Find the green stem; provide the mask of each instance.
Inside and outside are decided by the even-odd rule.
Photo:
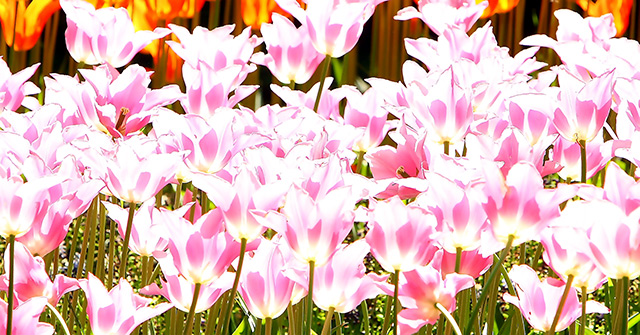
[[[362,316],[364,332],[364,335],[369,335],[370,333],[370,327],[369,320],[368,307],[366,301],[367,300],[363,300],[361,304],[360,304]]]
[[[611,284],[607,284],[607,288],[605,291],[605,302],[608,301],[609,303],[608,307],[610,308],[611,312],[607,319],[609,320],[607,326],[612,329],[612,334],[617,334],[617,330],[616,326],[617,322],[617,319],[611,316],[617,316],[617,314],[619,299],[616,298],[620,295],[619,290],[620,286],[617,279],[610,279]]]
[[[460,273],[461,261],[462,248],[460,247],[456,247],[456,254],[455,267],[455,271],[456,273]]]
[[[99,204],[98,206],[100,211],[99,216],[99,223],[100,229],[98,245],[98,250],[96,270],[96,274],[98,278],[102,281],[104,281],[105,271],[105,262],[104,260],[106,247],[105,249],[106,231],[106,210],[102,202],[104,199],[104,195],[100,194],[99,197]]]
[[[500,264],[500,270],[503,277],[507,285],[508,291],[512,296],[517,296],[515,289],[506,269],[503,264]],[[525,331],[524,324],[524,320],[520,312],[517,308],[514,312],[518,315],[518,321],[517,325],[512,319],[513,330],[510,334],[514,334],[518,333],[514,330],[517,329],[522,328],[523,335]],[[496,257],[494,254],[494,261],[496,261]]]
[[[311,335],[311,328],[313,309],[313,289],[314,279],[315,261],[310,259],[309,264],[309,283],[307,299],[307,303],[305,313],[305,319],[306,321],[304,335]]]
[[[561,315],[568,296],[571,289],[571,285],[573,281],[574,277],[573,275],[569,275],[566,282],[564,290],[552,323],[551,327],[548,332],[548,335],[551,335],[555,334],[555,330],[559,321]]]
[[[181,179],[179,179],[178,182],[174,199],[174,203],[173,206],[174,210],[180,207],[181,205],[180,200],[181,202],[181,195],[182,187],[183,183]]]
[[[223,323],[222,321],[224,317],[224,314],[227,309],[227,306],[229,302],[229,297],[230,293],[228,290],[223,297],[222,303],[220,307],[220,315],[218,316],[218,320],[217,324],[215,328],[215,334],[221,334],[222,332]]]
[[[626,276],[622,278],[622,294],[620,308],[619,312],[620,316],[619,327],[621,333],[628,333],[628,299],[629,291],[630,277]]]
[[[458,294],[458,296],[457,300],[459,304],[458,311],[458,318],[460,322],[460,324],[465,324],[468,318],[470,310],[470,297],[471,289],[465,289]]]
[[[384,335],[388,334],[388,331],[390,324],[391,317],[390,319],[391,308],[393,301],[391,297],[387,296],[386,298],[385,305],[385,311],[384,315],[385,315],[381,334],[385,334]]]
[[[272,318],[269,317],[265,319],[265,323],[264,334],[267,335],[271,335],[272,321],[273,321]]]
[[[327,75],[329,71],[331,61],[331,57],[327,55],[325,58],[322,72],[319,84],[319,88],[314,105],[314,112],[316,112],[317,113],[320,102],[320,100],[324,86],[324,82]]]
[[[224,334],[229,322],[231,313],[233,308],[238,287],[243,264],[248,240],[245,238],[241,238],[241,246],[238,264],[233,285],[229,295],[228,302],[226,308],[222,317],[222,326],[220,334]],[[204,206],[204,204],[201,205]]]
[[[201,198],[200,196],[201,204],[201,215],[202,215],[206,214],[209,210],[209,201],[206,192],[202,191],[200,191],[201,193],[200,192]]]
[[[132,223],[135,211],[136,204],[132,203],[129,203],[129,209],[126,230],[123,243],[122,250],[119,272],[119,278],[124,278],[126,274],[127,270],[127,261],[129,249],[129,243],[132,230]]]
[[[61,325],[66,335],[70,335],[70,332],[67,325],[66,324],[63,317],[62,316],[57,310],[56,308],[47,302],[46,306],[47,306],[56,317]]]
[[[288,324],[289,325],[288,330],[290,335],[294,335],[296,334],[295,323],[295,315],[291,301],[290,301],[287,308],[287,312]]]
[[[335,308],[334,307],[330,307],[327,313],[321,334],[324,335],[329,335],[331,332],[331,323],[334,311],[335,311]]]
[[[393,299],[394,321],[393,335],[397,335],[398,327],[398,323],[399,303],[398,299],[399,287],[399,280],[400,270],[396,269],[394,275],[394,295]]]
[[[365,153],[364,151],[358,151],[356,160],[355,173],[364,175],[361,170],[362,170],[363,157]]]
[[[202,283],[196,283],[195,286],[194,292],[191,305],[188,313],[186,323],[186,327],[183,334],[186,335],[190,335],[192,332],[194,316],[195,316],[195,311]]]
[[[586,141],[584,140],[579,140],[580,151],[581,157],[581,182],[586,184],[587,180],[587,166],[586,145]]]
[[[520,245],[520,257],[519,264],[521,265],[526,263],[526,242]]]
[[[537,270],[539,260],[542,255],[543,251],[543,245],[540,243],[539,242],[537,246],[532,260],[531,261],[531,268],[535,270]]]
[[[98,230],[98,219],[99,201],[99,197],[96,196],[93,200],[90,206],[90,215],[86,218],[88,218],[90,227],[88,232],[89,236],[86,266],[87,272],[95,273],[94,266],[95,250],[96,234]]]
[[[303,332],[304,318],[304,311],[305,305],[301,302],[297,303],[294,307],[295,320],[296,322],[294,326],[295,330],[295,334],[302,334]]]
[[[473,309],[470,317],[465,328],[464,334],[467,335],[471,334],[471,329],[473,325],[474,320],[477,318],[480,307],[487,296],[489,289],[483,288],[482,292]],[[499,264],[503,263],[513,243],[514,237],[513,235],[509,235],[507,243],[505,247],[501,252],[499,260]],[[491,283],[499,271],[499,266],[494,266],[485,284]]]
[[[262,324],[263,320],[262,319],[258,319],[256,323],[255,331],[255,335],[263,335],[264,333],[263,334]]]
[[[451,314],[444,306],[437,302],[435,306],[446,318],[452,326],[454,330],[454,332],[458,335],[462,335],[462,333],[459,327],[459,326]]]
[[[14,267],[15,259],[14,261],[15,253],[15,235],[9,235],[9,242],[8,240],[10,256],[9,261],[9,285],[7,294],[8,304],[7,311],[6,334],[11,335],[12,331],[13,312],[14,298]]]
[[[215,329],[216,319],[217,321],[217,316],[219,315],[220,307],[222,304],[222,302],[226,296],[223,294],[213,305],[213,306],[209,308],[208,315],[205,332],[205,335],[212,335]]]
[[[292,91],[295,90],[296,83],[294,82],[296,81],[291,80],[289,84],[289,87]]]
[[[110,220],[109,237],[109,250],[108,261],[107,265],[109,266],[107,277],[106,287],[109,291],[113,287],[113,283],[115,268],[115,257],[116,250],[115,246],[116,240],[116,226],[114,220]]]
[[[579,335],[585,335],[586,323],[586,313],[587,291],[587,287],[582,285],[581,290],[581,313],[580,324]]]

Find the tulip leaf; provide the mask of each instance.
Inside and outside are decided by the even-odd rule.
[[[597,335],[593,330],[587,327],[585,327],[585,334],[588,335]],[[576,326],[575,328],[576,334],[579,334],[580,328],[580,322],[578,321],[576,321]]]
[[[250,327],[247,321],[247,318],[245,317],[240,324],[235,330],[233,333],[233,335],[239,335],[250,334]]]
[[[629,318],[628,323],[628,329],[630,329],[634,327],[640,320],[640,313],[636,313],[631,317]]]

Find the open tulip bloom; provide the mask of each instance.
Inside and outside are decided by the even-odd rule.
[[[509,0],[301,0],[206,1],[202,0],[0,0],[0,256],[0,335],[115,335],[144,334],[267,335],[542,334],[640,334],[640,313],[640,81],[639,14],[631,13],[632,1],[576,0],[586,13],[611,13],[588,18],[544,1],[532,21],[531,4]],[[539,35],[526,37],[514,22],[537,21]],[[551,39],[549,26],[558,27]]]

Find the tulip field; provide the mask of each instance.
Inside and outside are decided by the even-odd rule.
[[[640,10],[633,0],[486,1],[462,0],[116,0],[0,0],[0,252],[0,335],[181,335],[303,335],[640,334],[640,102]]]

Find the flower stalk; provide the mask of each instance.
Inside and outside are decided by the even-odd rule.
[[[305,321],[305,326],[304,335],[311,335],[311,328],[313,308],[313,289],[314,279],[315,261],[310,259],[309,263],[309,280],[308,293],[306,298]]]
[[[184,335],[190,335],[192,332],[193,324],[195,313],[195,311],[198,299],[202,284],[200,283],[196,283],[195,285],[193,297],[187,317],[186,322],[186,326],[184,331]]]
[[[14,275],[15,259],[14,261],[15,253],[15,235],[9,235],[8,243],[10,256],[9,269],[9,280],[7,296],[8,303],[7,311],[6,334],[11,335],[12,333],[13,314],[14,300]]]
[[[565,288],[561,297],[558,308],[555,314],[551,327],[548,332],[548,335],[552,335],[555,334],[555,330],[558,323],[564,307],[568,296],[571,289],[571,285],[573,281],[574,277],[573,275],[569,275],[566,282],[565,287]]]
[[[238,287],[243,264],[247,245],[248,242],[246,238],[241,238],[241,246],[238,264],[233,285],[229,295],[226,307],[223,311],[223,314],[221,319],[222,325],[220,334],[225,334],[225,330],[228,325],[231,313],[233,308]]]
[[[324,86],[325,79],[328,75],[331,61],[332,58],[329,56],[325,56],[325,60],[323,62],[323,67],[319,84],[319,88],[314,105],[314,110],[317,114],[320,101],[321,97]]]
[[[129,203],[129,209],[127,223],[122,250],[120,262],[119,274],[119,278],[124,278],[127,272],[127,261],[129,249],[129,243],[131,235],[132,229],[132,223],[135,211],[135,203]]]

